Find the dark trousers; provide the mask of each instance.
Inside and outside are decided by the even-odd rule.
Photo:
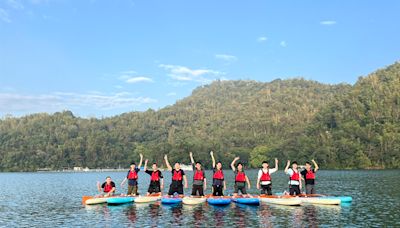
[[[213,185],[213,196],[223,196],[223,185]]]
[[[296,192],[296,195],[299,195],[300,194],[300,190],[299,185],[290,185],[289,190],[290,195],[294,195]]]
[[[197,192],[199,196],[204,196],[204,194],[203,189],[204,189],[203,185],[193,185],[192,188],[192,194],[190,195],[195,196],[197,195]]]
[[[271,184],[267,184],[269,185],[261,185],[261,194],[263,194],[272,195],[272,191]]]

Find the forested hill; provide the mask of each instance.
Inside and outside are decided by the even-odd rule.
[[[130,161],[138,159],[138,154],[142,153],[152,161],[161,162],[163,154],[169,154],[171,162],[178,161],[189,163],[188,152],[193,151],[195,158],[201,160],[208,167],[210,163],[209,150],[215,151],[217,159],[222,161],[227,168],[233,157],[238,155],[248,166],[259,166],[262,160],[278,157],[283,167],[285,158],[302,162],[314,158],[325,168],[400,168],[400,64],[396,63],[359,80],[354,86],[342,84],[336,85],[328,85],[302,79],[278,80],[267,83],[251,81],[217,81],[194,90],[192,95],[158,111],[132,112],[109,118],[99,119],[87,119],[76,117],[69,111],[52,114],[36,114],[18,118],[5,118],[0,121],[0,171],[22,171],[48,167],[55,169],[77,166],[86,166],[90,168],[128,166]]]

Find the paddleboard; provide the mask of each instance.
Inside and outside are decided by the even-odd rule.
[[[260,198],[259,198],[261,202],[269,204],[283,205],[288,206],[300,206],[302,202],[298,197],[289,197],[271,196],[260,196]]]
[[[177,204],[182,202],[182,198],[176,197],[162,197],[161,199],[161,203],[164,204]]]
[[[87,199],[85,202],[86,205],[90,205],[99,204],[106,203],[108,198],[106,197],[97,197],[99,198],[95,198]]]
[[[207,198],[203,197],[202,198],[198,197],[185,197],[182,199],[182,203],[188,205],[193,205],[200,204],[206,202]]]
[[[335,199],[340,199],[341,201],[341,203],[348,203],[352,202],[352,197],[350,196],[327,196],[322,198]]]
[[[162,196],[138,196],[140,197],[136,197],[134,201],[136,203],[149,203],[158,201],[161,197]]]
[[[108,198],[107,200],[107,204],[112,205],[117,205],[121,204],[130,203],[134,202],[135,197],[131,197],[127,196],[128,197],[116,197]]]
[[[213,205],[220,205],[218,206],[229,205],[231,202],[231,200],[232,199],[228,198],[211,197],[207,199],[208,204]]]
[[[260,201],[259,198],[242,197],[237,197],[239,198],[232,198],[232,200],[236,203],[250,205],[259,205]]]
[[[341,200],[337,198],[319,197],[299,197],[303,203],[315,204],[330,205],[339,205],[341,202]]]

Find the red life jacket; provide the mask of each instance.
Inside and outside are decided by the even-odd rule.
[[[238,171],[236,176],[235,178],[235,182],[245,182],[246,180],[245,176],[246,178],[246,176],[244,172],[242,172]]]
[[[311,170],[309,171],[307,171],[306,174],[306,179],[315,179],[315,173]]]
[[[174,181],[181,181],[182,179],[182,172],[181,170],[177,171],[174,169],[172,179]]]
[[[261,169],[262,173],[260,180],[263,181],[271,181],[271,177],[270,176],[269,171],[266,173],[264,173]]]
[[[300,176],[298,172],[295,172],[292,168],[293,173],[291,177],[290,176],[290,180],[296,181],[300,181]]]
[[[130,170],[128,175],[128,179],[133,180],[137,180],[138,179],[138,175],[136,171],[134,171]]]
[[[111,184],[107,184],[107,182],[104,187],[104,190],[102,190],[106,193],[110,192],[112,190],[113,186]]]
[[[214,172],[213,179],[224,180],[224,175],[222,171],[223,170],[217,170]]]
[[[194,175],[193,178],[194,180],[198,180],[203,181],[204,179],[204,172],[201,170],[196,170]]]
[[[151,181],[159,181],[160,180],[159,176],[159,172],[157,171],[153,171],[151,177]]]

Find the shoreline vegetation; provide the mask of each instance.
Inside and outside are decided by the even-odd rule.
[[[276,157],[281,162],[288,160],[295,160],[301,164],[314,158],[323,169],[400,169],[400,61],[378,70],[365,77],[360,77],[354,85],[342,84],[330,85],[300,78],[283,80],[279,79],[266,83],[247,80],[227,81],[217,81],[196,88],[190,96],[178,101],[173,105],[157,110],[150,109],[144,112],[130,112],[108,118],[83,118],[75,116],[71,111],[57,112],[53,114],[40,113],[19,117],[6,116],[0,119],[0,171],[35,171],[44,167],[54,170],[61,170],[65,167],[124,167],[138,159],[141,153],[152,162],[163,164],[163,157],[166,153],[172,162],[189,163],[189,151],[200,160],[205,168],[212,167],[208,152],[213,150],[217,160],[227,166],[235,156],[239,156],[244,165],[249,168],[257,168],[264,160],[271,161]]]

